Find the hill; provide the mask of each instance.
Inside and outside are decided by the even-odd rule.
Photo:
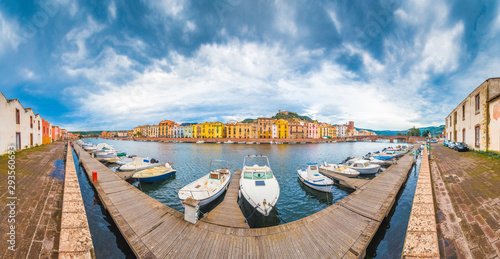
[[[301,116],[296,113],[292,112],[288,112],[284,113],[282,112],[280,112],[271,118],[276,119],[282,119],[287,120],[294,119],[303,120],[311,122],[315,122],[310,117],[306,116]]]

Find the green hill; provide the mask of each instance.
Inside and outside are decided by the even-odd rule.
[[[443,131],[445,126],[443,125],[439,125],[441,126],[434,126],[417,128],[421,131],[420,132],[426,131],[424,130],[429,130],[433,136],[436,135],[441,135]],[[405,134],[407,133],[409,129],[407,130],[396,131],[394,130],[378,130],[364,129],[367,130],[375,132],[378,135],[396,135],[399,133]],[[360,128],[355,128],[358,130],[360,130]]]
[[[271,118],[276,119],[282,119],[287,120],[294,119],[303,120],[311,122],[315,122],[310,117],[306,116],[301,116],[296,113],[292,112],[288,112],[288,114],[281,113],[277,113],[276,115]]]

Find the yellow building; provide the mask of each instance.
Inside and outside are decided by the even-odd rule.
[[[258,130],[257,123],[239,123],[232,121],[234,122],[229,122],[226,127],[226,134],[227,138],[238,139],[258,138]]]
[[[258,138],[264,139],[265,138],[272,138],[272,126],[276,120],[271,118],[259,118],[257,119],[258,129]]]
[[[288,121],[281,119],[278,120],[274,122],[277,126],[277,138],[280,139],[285,139],[289,138],[289,125]]]
[[[319,138],[328,138],[330,137],[330,133],[331,127],[329,124],[325,123],[321,123],[320,125],[319,123]]]
[[[201,133],[198,137],[198,127],[197,130],[197,137],[204,138],[224,138],[225,136],[225,126],[223,123],[219,122],[207,122],[201,124]]]

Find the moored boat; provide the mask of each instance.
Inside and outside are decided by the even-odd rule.
[[[124,165],[120,166],[119,170],[123,171],[127,171],[142,170],[155,167],[158,166],[158,162],[156,159],[152,158],[140,158],[136,157],[133,161]]]
[[[349,166],[345,166],[334,164],[329,164],[325,162],[318,168],[322,169],[339,174],[340,175],[352,178],[355,177],[357,177],[360,173],[357,171],[348,167]]]
[[[203,206],[207,205],[211,202],[218,198],[226,190],[231,178],[231,173],[228,167],[227,161],[221,160],[215,160],[210,163],[209,173],[189,184],[183,187],[178,193],[178,197],[181,202],[182,206],[184,206],[184,202],[187,198],[191,198],[199,201],[199,206]],[[213,170],[212,168],[218,163],[219,168]],[[220,166],[222,164],[225,166]]]
[[[330,179],[323,175],[319,173],[318,168],[318,163],[307,163],[307,167],[306,171],[299,169],[297,171],[299,180],[309,187],[316,190],[326,192],[331,192],[333,188],[334,182]]]
[[[199,140],[196,142],[198,144],[205,143],[205,141]]]
[[[146,182],[150,183],[159,181],[163,180],[172,176],[176,173],[176,170],[168,163],[167,163],[163,166],[158,166],[140,171],[133,174],[132,178],[133,178],[141,182]]]
[[[376,164],[372,164],[369,160],[355,158],[347,161],[345,165],[357,171],[361,174],[373,174],[377,173],[380,169],[380,165]]]
[[[264,216],[268,216],[275,207],[279,197],[280,191],[279,184],[272,171],[267,157],[260,155],[253,155],[245,157],[243,165],[242,176],[240,179],[240,193],[239,191],[240,198],[244,199],[252,208]],[[254,165],[249,165],[251,163]]]

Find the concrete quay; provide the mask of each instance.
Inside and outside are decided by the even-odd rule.
[[[88,222],[81,193],[72,152],[72,148],[68,144],[66,159],[66,168],[64,180],[64,190],[61,223],[61,232],[59,242],[59,258],[95,258],[94,249]]]
[[[443,146],[441,142],[432,145],[431,160],[430,164],[432,174],[434,191],[436,195],[438,214],[437,228],[441,252],[441,256],[447,258],[500,258],[500,159],[473,152],[458,152]]]

